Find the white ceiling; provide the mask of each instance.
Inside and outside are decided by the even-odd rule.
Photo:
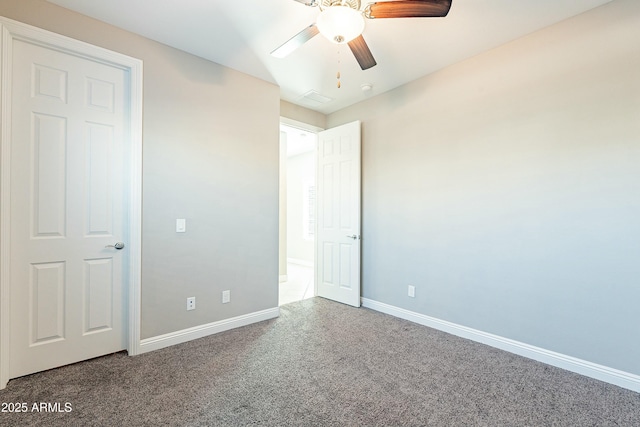
[[[320,10],[292,0],[118,0],[98,1],[76,0],[47,0],[54,3],[226,66],[279,85],[282,99],[327,114],[398,86],[547,26],[611,1],[607,0],[454,0],[448,16],[444,18],[412,18],[367,20],[363,35],[379,65],[363,72],[346,45],[339,47],[318,35],[286,58],[280,59],[270,56],[271,51],[315,21]],[[330,102],[323,104],[301,97],[312,90],[331,98]],[[363,83],[372,83],[373,89],[367,92],[360,90]],[[336,71],[341,73],[341,88],[337,88]]]

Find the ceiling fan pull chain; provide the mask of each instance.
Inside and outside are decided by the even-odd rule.
[[[341,88],[340,75],[340,49],[338,48],[338,69],[336,76],[337,80],[337,87],[340,88]]]

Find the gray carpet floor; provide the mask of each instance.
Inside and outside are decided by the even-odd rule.
[[[71,412],[41,413],[0,413],[0,426],[406,426],[640,426],[640,394],[364,308],[357,309],[318,298],[284,305],[278,318],[134,357],[119,353],[13,380],[0,394],[0,402],[38,402],[71,404]]]

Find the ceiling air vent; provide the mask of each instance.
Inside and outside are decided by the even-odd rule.
[[[321,94],[314,90],[310,90],[310,91],[304,94],[303,97],[304,99],[316,102],[323,104],[332,101],[332,98],[327,97]]]

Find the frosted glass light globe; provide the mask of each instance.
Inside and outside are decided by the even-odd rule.
[[[336,5],[328,8],[321,12],[316,23],[318,29],[322,35],[334,43],[341,44],[347,43],[362,34],[365,26],[364,18],[359,10],[353,9],[347,6]]]

